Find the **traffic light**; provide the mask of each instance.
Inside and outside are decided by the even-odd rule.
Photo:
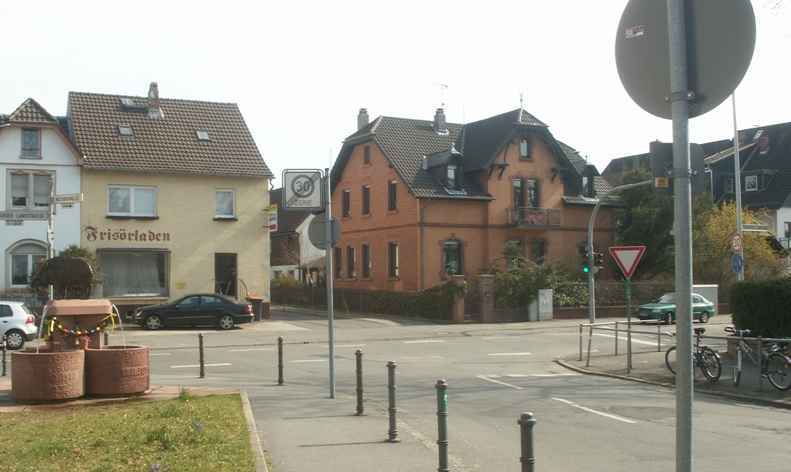
[[[673,187],[672,188],[673,152],[673,147],[672,143],[663,143],[658,141],[650,142],[650,165],[653,177],[653,186],[656,191],[664,193],[672,193]]]
[[[604,254],[600,252],[594,252],[594,266],[598,268],[602,268],[604,265]]]
[[[589,253],[587,243],[583,241],[578,244],[578,252],[581,258],[581,266],[583,273],[588,274],[591,270],[589,262]]]

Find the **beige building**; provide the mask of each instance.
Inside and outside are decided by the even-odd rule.
[[[101,272],[101,295],[110,298],[125,311],[137,305],[157,303],[192,293],[222,293],[242,299],[250,295],[261,296],[269,302],[270,243],[267,216],[271,173],[264,162],[236,105],[171,99],[159,99],[156,84],[152,84],[148,98],[70,92],[68,116],[71,136],[84,154],[82,188],[85,199],[81,208],[81,245],[96,252]]]

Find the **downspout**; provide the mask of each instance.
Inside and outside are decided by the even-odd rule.
[[[421,291],[424,289],[424,270],[425,264],[421,263],[424,261],[424,246],[423,242],[424,236],[424,229],[423,225],[424,217],[424,210],[421,198],[416,198],[418,214],[418,250],[419,256],[418,263],[420,268],[418,272],[418,290]]]

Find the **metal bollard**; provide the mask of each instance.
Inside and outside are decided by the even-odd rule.
[[[444,380],[438,380],[436,383],[437,409],[438,438],[437,442],[438,448],[438,472],[449,472],[448,463],[448,436],[447,423],[448,411],[447,382]]]
[[[758,337],[756,342],[757,344],[757,349],[756,353],[757,353],[759,359],[763,359],[763,341],[761,337]],[[758,375],[758,390],[761,391],[763,390],[763,380],[764,376],[761,372],[761,368],[757,369]]]
[[[278,336],[278,385],[282,386],[284,384],[283,367],[283,338]]]
[[[589,329],[587,354],[586,367],[590,367],[590,359],[592,344],[593,328],[594,330],[593,325],[590,325]]]
[[[583,324],[579,324],[579,361],[583,361]]]
[[[532,413],[526,412],[521,415],[518,424],[520,425],[521,437],[521,455],[520,459],[522,472],[534,472],[535,460],[534,453],[533,430],[536,423]]]
[[[395,375],[396,363],[390,360],[387,364],[388,374],[387,372],[388,390],[388,404],[389,402],[388,411],[389,417],[388,442],[399,442],[398,437],[398,433],[396,425],[396,392]]]
[[[364,413],[363,398],[363,373],[362,358],[363,354],[362,350],[358,349],[355,354],[356,360],[356,382],[357,386],[356,391],[356,415],[361,417]]]
[[[615,320],[615,342],[614,355],[617,356],[619,352],[619,322]]]
[[[109,344],[109,333],[108,331],[104,331],[103,334],[103,344],[104,346],[108,346]]]
[[[199,378],[205,378],[204,354],[204,345],[203,334],[199,333],[198,337],[199,343]]]
[[[2,351],[2,375],[3,377],[7,375],[6,364],[6,336],[4,335],[2,336],[2,340],[0,343],[0,348]]]
[[[662,351],[661,344],[661,325],[659,324],[657,324],[657,352],[661,352]]]

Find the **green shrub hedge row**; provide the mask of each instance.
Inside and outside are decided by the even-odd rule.
[[[791,278],[783,278],[763,281],[749,281],[739,282],[733,285],[731,293],[731,305],[734,323],[737,329],[750,329],[754,336],[780,338],[791,337]]]

